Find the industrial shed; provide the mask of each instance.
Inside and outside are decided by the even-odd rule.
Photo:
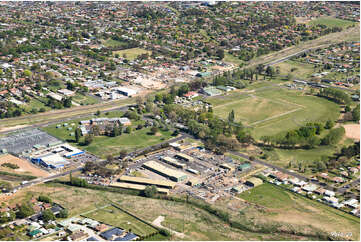
[[[141,177],[135,177],[122,175],[118,180],[121,182],[124,182],[142,185],[154,185],[161,188],[165,188],[172,189],[174,188],[176,184],[175,182],[159,180],[150,179]]]
[[[48,154],[46,155],[40,156],[32,158],[31,161],[36,164],[44,166],[48,168],[55,169],[62,168],[70,163],[67,161],[62,157],[58,154]]]
[[[162,156],[161,159],[163,161],[166,163],[167,163],[177,168],[182,168],[183,170],[186,166],[185,164],[181,163],[180,163],[175,159],[170,157],[164,156]]]
[[[225,163],[224,163],[220,165],[221,168],[226,169],[230,171],[234,171],[234,167],[229,164]]]
[[[185,180],[187,177],[188,176],[184,173],[164,166],[157,162],[153,161],[149,161],[145,163],[144,162],[143,166],[148,169],[165,177],[177,182]]]
[[[70,158],[74,156],[79,155],[84,153],[85,152],[81,150],[67,144],[63,144],[65,145],[60,146],[67,151],[69,151],[63,155],[67,158]]]
[[[259,185],[263,184],[263,181],[261,179],[254,177],[252,177],[248,179],[245,183],[247,185],[253,187],[259,186]]]
[[[143,191],[148,186],[143,185],[127,183],[123,182],[114,182],[110,184],[110,186],[115,187],[126,189],[136,190]],[[169,189],[163,188],[157,188],[157,190],[159,193],[168,195],[169,193]]]
[[[188,185],[192,186],[193,187],[197,187],[201,186],[202,183],[199,179],[193,178],[188,181]]]
[[[187,161],[188,162],[190,162],[194,160],[194,158],[188,155],[181,153],[179,153],[175,155],[176,158]]]

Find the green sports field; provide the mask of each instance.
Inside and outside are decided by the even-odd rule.
[[[130,49],[126,49],[112,52],[114,53],[112,54],[119,54],[121,58],[122,57],[124,56],[122,55],[126,55],[126,58],[131,61],[137,58],[139,55],[148,53],[150,55],[151,53],[152,52],[144,49],[138,48],[132,48]]]
[[[332,17],[322,17],[315,19],[308,22],[308,25],[314,26],[320,24],[325,25],[328,27],[342,27],[342,28],[350,26],[354,24],[356,24],[356,22],[340,19]]]
[[[230,111],[234,110],[235,114],[235,119],[250,127],[255,138],[259,138],[265,135],[274,135],[286,132],[290,130],[295,129],[309,122],[315,122],[317,121],[324,122],[329,119],[336,120],[340,114],[340,109],[338,105],[325,99],[319,97],[306,95],[301,91],[290,90],[278,87],[265,85],[260,88],[252,89],[252,91],[238,92],[233,92],[226,95],[207,98],[206,100],[213,104],[213,110],[215,114],[226,120]]]
[[[287,102],[291,105],[297,105],[299,108],[294,112],[261,122],[254,126],[253,133],[257,139],[263,135],[274,135],[294,129],[296,129],[308,122],[325,122],[329,119],[336,121],[340,114],[340,109],[338,105],[328,100],[319,97],[306,95],[299,91],[292,91],[280,88],[279,90],[263,91],[257,94],[260,97]]]

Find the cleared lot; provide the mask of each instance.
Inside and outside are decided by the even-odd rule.
[[[23,174],[35,176],[40,177],[44,177],[49,175],[49,173],[32,165],[29,161],[18,158],[12,155],[9,154],[7,155],[0,156],[0,170],[3,171],[10,172],[18,174]],[[1,165],[5,163],[10,163],[18,166],[20,168],[14,169],[12,169]]]

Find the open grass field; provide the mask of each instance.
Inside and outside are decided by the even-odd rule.
[[[286,76],[290,73],[294,78],[299,78],[304,79],[309,78],[314,72],[315,74],[314,67],[312,64],[302,63],[298,61],[287,60],[289,61],[282,62],[276,65],[273,66],[275,67],[279,67],[280,69],[280,74]],[[291,71],[292,68],[296,68],[297,69],[292,72]]]
[[[268,162],[286,168],[291,160],[294,165],[293,170],[297,170],[297,166],[298,162],[305,164],[312,164],[316,161],[321,160],[322,156],[332,156],[335,152],[339,151],[342,145],[337,146],[320,146],[310,150],[300,149],[288,150],[290,149],[278,149],[276,148],[272,151],[265,151],[269,157]]]
[[[126,49],[112,52],[114,53],[112,54],[119,54],[121,58],[122,57],[125,55],[126,55],[126,59],[130,60],[131,61],[137,58],[139,55],[148,53],[150,56],[151,52],[151,51],[146,50],[139,48],[132,48],[130,49]]]
[[[346,233],[352,232],[352,240],[359,240],[360,236],[360,219],[340,211],[329,207],[316,201],[311,200],[285,190],[272,184],[267,183],[240,194],[239,197],[247,201],[258,204],[267,208],[265,212],[255,211],[246,206],[243,210],[245,214],[256,221],[281,222],[292,224],[294,227],[299,226],[311,226],[329,233],[336,231]],[[226,204],[236,206],[239,201],[234,200],[232,201],[227,201]]]
[[[247,191],[246,191],[240,194],[239,197],[247,201],[269,208],[287,208],[292,205],[292,200],[288,193],[281,190],[277,187],[266,183]]]
[[[166,217],[162,225],[171,229],[185,234],[184,240],[301,240],[313,239],[306,236],[297,236],[274,233],[257,233],[230,228],[216,217],[191,205],[130,195],[99,191],[50,183],[30,187],[20,191],[7,199],[8,204],[20,203],[42,194],[46,194],[51,197],[53,201],[65,206],[70,211],[70,216],[74,216],[98,209],[115,201],[119,206],[150,223],[160,216]],[[273,225],[276,221],[287,224],[298,231],[302,231],[306,234],[313,233],[319,229],[330,232],[334,231],[353,232],[353,239],[359,239],[359,219],[313,201],[309,200],[268,184],[264,184],[252,190],[248,197],[256,204],[260,198],[263,206],[271,206],[267,211],[260,211],[238,199],[226,198],[217,201],[216,206],[229,212],[233,219],[237,219],[241,222]],[[272,204],[273,200],[282,204],[282,206]],[[172,237],[172,240],[178,240],[182,238]],[[260,193],[265,197],[259,198]],[[274,197],[280,197],[275,200]]]
[[[120,41],[115,40],[108,38],[110,39],[102,40],[102,43],[107,47],[121,47],[124,43]]]
[[[89,212],[94,211],[115,201],[121,207],[129,212],[146,221],[151,223],[159,216],[164,216],[165,218],[161,225],[184,234],[185,238],[179,238],[173,235],[171,240],[292,240],[307,239],[307,236],[298,236],[275,233],[257,233],[235,229],[230,227],[215,216],[193,206],[175,202],[128,195],[124,194],[99,191],[75,187],[71,187],[59,184],[44,184],[27,188],[20,191],[8,198],[7,204],[21,203],[26,201],[41,194],[47,194],[53,201],[62,205],[68,209],[70,214],[69,217],[76,216]],[[111,220],[115,223],[125,220],[122,214]],[[239,214],[239,210],[237,210],[236,214]],[[104,215],[99,215],[98,219]]]
[[[111,205],[88,213],[83,214],[82,216],[90,218],[101,222],[110,225],[124,229],[128,231],[130,230],[134,233],[141,236],[146,236],[151,234],[157,231],[157,230],[135,218],[127,214],[115,207]]]
[[[243,63],[244,63],[244,61],[239,59],[238,57],[232,56],[234,55],[227,53],[229,52],[225,52],[225,56],[223,60],[223,61],[235,64],[235,65],[239,65]]]
[[[97,98],[90,96],[84,95],[86,96],[79,94],[77,94],[73,96],[73,101],[74,101],[82,105],[87,105],[96,104],[100,102]]]
[[[251,97],[228,103],[223,105],[219,105],[214,108],[214,113],[220,117],[228,117],[228,115],[233,109],[235,113],[235,120],[243,123],[247,125],[251,125],[256,122],[269,118],[275,117],[287,112],[300,108],[294,105],[277,101],[270,100],[260,97],[255,96],[251,96]]]
[[[206,101],[213,105],[214,107],[226,105],[230,103],[241,101],[241,100],[249,98],[249,95],[238,91],[230,91],[232,92],[225,93],[222,95],[212,97],[208,97],[204,100]]]
[[[12,155],[8,154],[6,155],[1,155],[0,158],[0,171],[3,171],[18,174],[24,175],[28,175],[40,177],[48,176],[50,174],[49,173],[32,165],[29,161],[21,159]],[[20,168],[14,169],[4,166],[1,165],[5,163],[10,163],[18,166]]]
[[[134,151],[134,150],[157,144],[167,140],[171,137],[172,131],[160,131],[158,135],[152,135],[148,134],[151,128],[144,128],[140,130],[133,130],[130,134],[122,132],[122,135],[116,137],[100,136],[96,136],[91,144],[87,146],[84,146],[80,144],[72,143],[76,146],[80,148],[88,151],[98,156],[103,158],[110,154],[114,155],[118,155],[121,150]],[[80,120],[85,120],[84,119],[78,119],[67,122],[70,126],[66,127],[62,126],[60,128],[56,128],[56,125],[53,125],[43,128],[43,130],[56,137],[63,140],[70,142],[75,142],[74,136],[70,136],[70,133],[74,132],[77,127]],[[111,112],[105,117],[121,116],[121,113],[117,112]],[[71,131],[67,130],[68,127],[73,127]],[[134,123],[133,126],[135,126],[139,123]],[[70,125],[72,122],[74,125]]]
[[[356,25],[356,23],[354,22],[336,18],[332,17],[319,17],[321,18],[317,18],[308,22],[307,24],[313,26],[320,24],[325,25],[328,27],[338,27],[345,28],[349,26]]]
[[[82,148],[100,157],[104,157],[109,154],[118,155],[121,150],[131,151],[160,143],[167,140],[171,137],[171,131],[160,131],[160,136],[151,135],[147,134],[150,130],[149,128],[145,129],[134,131],[130,134],[123,133],[121,136],[115,137],[109,137],[103,136],[99,137],[95,137],[93,142],[88,146],[79,146]]]
[[[30,102],[25,104],[26,105],[22,105],[23,108],[24,106],[25,111],[29,113],[30,113],[30,111],[34,108],[38,109],[39,110],[41,108],[45,108],[46,110],[50,110],[50,108],[44,105],[45,104],[36,99],[32,98],[31,98]]]
[[[293,129],[296,129],[308,122],[324,122],[329,119],[333,120],[337,120],[340,114],[340,109],[338,105],[328,100],[318,97],[305,95],[299,91],[292,91],[279,88],[281,89],[263,90],[254,94],[257,96],[266,98],[275,101],[285,102],[298,107],[296,111],[274,118],[260,122],[253,126],[254,128],[253,133],[256,138],[259,138],[264,135],[273,135],[286,132]]]
[[[257,139],[265,135],[275,135],[280,133],[284,133],[290,130],[295,129],[309,122],[317,121],[324,122],[329,119],[336,120],[340,114],[340,109],[338,105],[325,99],[313,96],[308,96],[299,91],[288,90],[277,86],[267,81],[261,82],[255,87],[248,88],[241,92],[237,91],[219,96],[210,97],[205,100],[213,104],[213,113],[226,120],[229,114],[233,109],[235,113],[235,119],[251,127],[253,136]]]

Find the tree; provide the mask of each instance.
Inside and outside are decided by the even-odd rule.
[[[293,75],[290,73],[288,73],[287,76],[287,80],[290,81],[293,79]]]
[[[351,110],[350,106],[348,104],[345,108],[345,112],[350,112]]]
[[[275,74],[275,70],[272,66],[268,66],[266,70],[266,74],[272,78]]]
[[[66,97],[68,98],[63,98],[62,101],[64,107],[71,107],[72,105],[72,98],[70,97]]]
[[[139,96],[137,96],[136,101],[136,103],[138,106],[143,105],[144,101],[143,97]]]
[[[129,134],[132,132],[132,127],[131,126],[127,126],[126,130],[124,131]]]
[[[93,135],[89,134],[88,133],[85,137],[84,141],[85,145],[89,145],[90,144],[93,142]]]
[[[325,129],[332,129],[334,126],[334,122],[331,120],[327,120],[325,125]]]
[[[334,145],[338,143],[343,137],[345,134],[345,129],[342,127],[338,127],[340,128],[331,129],[329,133],[322,139],[322,144],[325,145]]]
[[[326,164],[322,161],[317,161],[315,165],[316,165],[317,172],[318,171],[325,171],[327,169]]]
[[[353,120],[357,122],[360,120],[360,104],[359,104],[353,109],[352,114]]]
[[[144,196],[151,198],[155,196],[157,193],[158,192],[156,186],[154,185],[150,186],[147,186],[144,190]]]
[[[24,73],[24,76],[28,78],[32,76],[32,72],[30,70],[26,69],[25,69],[23,73]]]
[[[55,215],[53,213],[50,209],[45,209],[47,210],[43,211],[41,217],[44,222],[53,221],[56,219]]]
[[[16,214],[16,217],[19,218],[25,218],[30,216],[34,214],[34,211],[31,205],[25,203],[21,205],[18,210]]]
[[[158,132],[159,128],[155,126],[154,126],[150,129],[150,133],[153,135],[154,135]]]
[[[41,202],[50,203],[52,203],[52,201],[50,197],[44,195],[40,195],[37,200]]]
[[[225,54],[224,55],[224,50],[222,49],[218,49],[216,52],[216,56],[221,60],[224,58]]]
[[[76,128],[75,133],[75,139],[76,143],[80,143],[79,142],[81,135],[81,130],[78,128]]]
[[[230,123],[233,123],[235,118],[234,110],[232,109],[233,110],[229,113],[228,120]]]
[[[108,154],[106,158],[108,162],[110,162],[114,161],[114,157],[110,154],[109,155]]]
[[[121,150],[119,154],[119,158],[122,159],[124,159],[127,155],[127,151],[125,150]]]
[[[57,216],[60,218],[67,218],[68,216],[68,210],[66,209],[62,209],[58,214]]]

